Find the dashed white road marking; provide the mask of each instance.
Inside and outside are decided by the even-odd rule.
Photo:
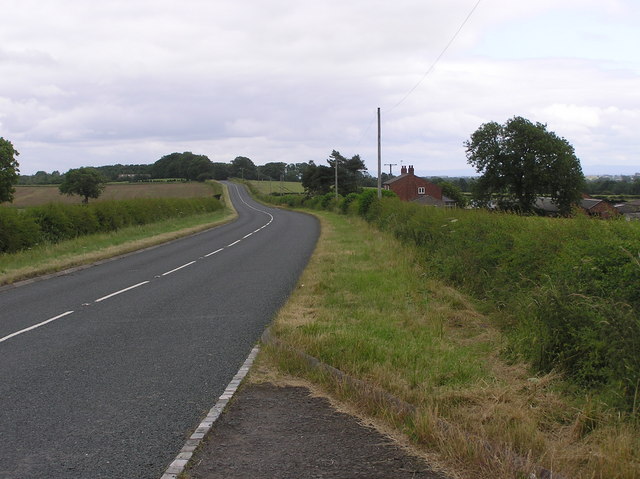
[[[204,256],[205,258],[211,256],[220,252],[224,250],[224,248],[220,248],[217,250],[212,252],[207,254],[207,255]]]
[[[145,281],[129,287],[128,287],[105,296],[95,300],[96,303],[101,302],[105,300],[120,294],[136,288],[149,283],[149,281]]]
[[[240,240],[238,240],[226,246],[229,247],[234,246],[234,245],[239,243],[240,242],[242,241]]]
[[[6,336],[2,338],[0,338],[0,342],[3,342],[11,338],[32,330],[40,327],[51,322],[69,315],[75,311],[68,311],[66,312],[54,317],[24,329],[13,333]]]
[[[195,260],[190,262],[176,268],[162,274],[162,276],[165,276],[175,272],[191,265],[195,263],[196,262]]]

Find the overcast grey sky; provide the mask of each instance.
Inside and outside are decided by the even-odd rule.
[[[0,30],[0,135],[12,141],[20,153],[19,161],[22,174],[110,164],[152,163],[167,153],[187,151],[206,155],[213,161],[229,162],[237,156],[249,156],[257,165],[273,161],[322,163],[335,148],[347,157],[359,153],[374,176],[377,171],[376,108],[382,108],[383,163],[412,164],[420,175],[475,174],[466,161],[463,143],[484,121],[503,122],[516,115],[547,124],[549,129],[566,138],[574,147],[586,174],[640,172],[640,4],[639,0],[482,0],[442,59],[424,76],[475,6],[478,0],[102,0],[0,0],[4,18]]]

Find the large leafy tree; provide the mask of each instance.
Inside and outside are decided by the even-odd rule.
[[[304,170],[302,176],[302,185],[307,195],[312,196],[325,194],[331,191],[334,181],[334,174],[331,168],[323,165],[317,165],[311,160]]]
[[[298,182],[301,181],[304,171],[308,165],[308,163],[291,163],[287,165],[285,173],[285,181],[294,181]]]
[[[0,202],[9,202],[13,201],[13,195],[15,191],[14,185],[18,182],[19,174],[18,163],[16,158],[19,154],[10,141],[0,137]]]
[[[283,162],[271,162],[257,167],[258,175],[259,178],[264,177],[276,180],[284,179],[285,172],[287,167],[287,164]]]
[[[186,152],[180,153],[176,152],[164,156],[155,162],[151,168],[151,175],[155,178],[183,178],[189,180],[201,180],[213,177],[213,164],[206,155],[198,155],[191,152]]]
[[[212,174],[212,178],[216,180],[227,180],[230,175],[230,164],[226,163],[216,162],[212,163],[211,170]]]
[[[257,167],[251,159],[242,156],[238,156],[231,162],[230,171],[230,176],[250,180],[256,179],[257,175]]]
[[[350,158],[346,158],[334,149],[327,161],[333,171],[337,161],[338,169],[338,193],[344,196],[350,193],[359,191],[362,185],[364,176],[363,174],[367,169],[364,163],[358,154]]]
[[[550,196],[562,214],[567,214],[571,211],[572,205],[579,201],[584,182],[584,178],[578,158],[568,141],[547,130],[546,125],[532,122],[522,117],[514,117],[502,125],[495,122],[491,122],[481,125],[464,144],[468,161],[482,175],[475,184],[474,197],[480,202],[486,202],[495,197],[501,205],[523,212],[532,212],[537,196]]]
[[[364,172],[366,172],[366,167],[358,154],[349,159],[345,157],[335,150],[333,150],[328,160],[329,166],[320,165],[316,165],[312,162],[305,168],[302,177],[302,184],[307,194],[314,195],[325,194],[335,189],[335,170],[337,162],[338,176],[338,193],[344,196],[352,192],[357,192],[362,186],[364,182]]]
[[[90,198],[99,198],[105,187],[106,179],[95,168],[79,168],[70,170],[64,175],[64,179],[59,188],[60,192],[69,195],[78,195],[83,197],[83,203],[87,204]]]

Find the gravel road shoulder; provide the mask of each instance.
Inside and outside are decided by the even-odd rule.
[[[400,478],[447,479],[440,473],[433,471],[423,459],[414,456],[375,429],[362,424],[354,417],[334,409],[326,398],[312,396],[309,390],[303,387],[279,386],[269,383],[246,384],[238,393],[227,409],[215,424],[199,450],[195,454],[185,475],[191,479],[240,478],[256,477],[271,478]]]

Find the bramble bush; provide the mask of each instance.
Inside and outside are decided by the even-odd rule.
[[[147,224],[171,218],[216,211],[222,208],[221,202],[214,198],[149,198],[118,201],[106,201],[85,205],[70,205],[55,203],[19,210],[6,207],[0,208],[0,253],[12,253],[44,242],[53,243],[89,234],[113,231],[129,226]]]

